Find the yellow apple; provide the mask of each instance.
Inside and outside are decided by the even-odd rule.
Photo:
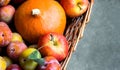
[[[7,65],[5,59],[4,58],[0,56],[0,70],[6,70]]]
[[[18,33],[14,32],[15,33],[11,33],[13,34],[11,42],[12,41],[13,42],[14,41],[18,41],[23,42],[22,36]]]
[[[37,49],[33,48],[28,48],[24,51],[23,51],[19,58],[19,62],[21,66],[24,70],[35,70],[36,66],[37,68],[38,63],[31,59],[29,59],[29,56],[34,52],[39,52]],[[40,53],[36,53],[38,54],[34,54],[38,56],[34,56],[37,57],[39,59],[40,57],[41,59],[41,57]],[[34,57],[33,56],[33,58],[34,58]]]

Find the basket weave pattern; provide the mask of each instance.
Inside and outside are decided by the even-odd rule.
[[[66,70],[67,65],[70,59],[72,54],[76,49],[77,45],[79,41],[83,36],[84,30],[86,26],[86,25],[89,21],[90,20],[90,16],[92,8],[94,1],[95,0],[89,0],[89,5],[87,11],[82,15],[78,17],[72,18],[68,18],[67,21],[67,27],[65,33],[66,34],[64,34],[68,41],[69,45],[69,52],[66,58],[62,63],[61,61],[62,69],[62,70]]]

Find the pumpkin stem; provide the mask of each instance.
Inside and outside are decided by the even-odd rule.
[[[40,14],[40,10],[38,9],[33,9],[32,11],[32,15],[35,16]]]

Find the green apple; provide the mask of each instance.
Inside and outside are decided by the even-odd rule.
[[[40,59],[41,57],[41,56],[38,50],[34,48],[27,48],[26,50],[22,52],[19,58],[19,62],[21,66],[24,70],[35,70],[36,66],[37,68],[38,63],[33,60],[32,59],[32,58],[36,58]]]
[[[22,36],[18,33],[14,32],[15,33],[11,33],[13,34],[11,42],[12,41],[13,42],[14,41],[18,41],[23,42]]]

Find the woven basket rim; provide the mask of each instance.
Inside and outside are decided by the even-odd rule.
[[[69,52],[67,56],[64,61],[61,62],[62,70],[66,70],[66,68],[71,57],[73,52],[76,50],[77,46],[78,43],[83,36],[84,30],[86,26],[86,25],[90,20],[90,16],[94,2],[94,0],[89,0],[89,5],[87,10],[83,15],[78,17],[72,18],[70,23],[67,24],[70,24],[67,28],[65,32],[65,34],[64,34],[68,41],[69,45],[70,49],[69,47]]]

